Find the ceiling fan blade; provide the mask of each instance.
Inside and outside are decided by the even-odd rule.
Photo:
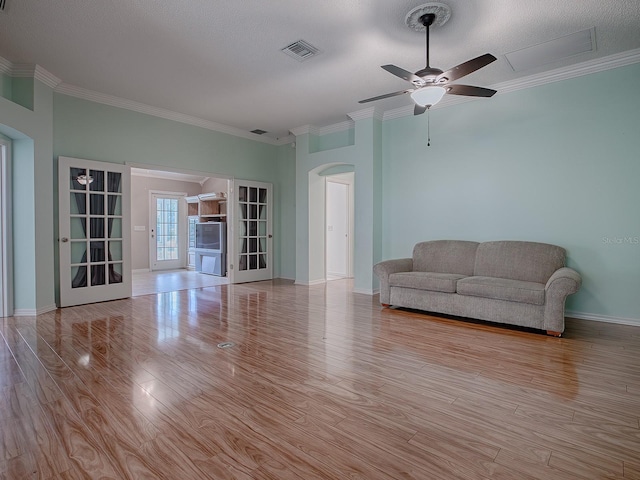
[[[436,82],[441,79],[446,78],[450,82],[470,74],[498,59],[491,54],[487,53],[463,63],[444,72],[436,77]]]
[[[421,79],[413,73],[403,69],[394,65],[384,65],[380,67],[391,73],[407,81],[412,82],[414,81],[421,82]]]
[[[448,94],[468,96],[483,97],[492,97],[497,91],[495,90],[481,87],[464,85],[448,85],[444,88],[446,88]]]
[[[414,108],[414,115],[418,115],[422,114],[427,110],[427,106],[423,106],[416,104]]]
[[[359,101],[358,103],[366,103],[374,101],[392,97],[402,95],[408,93],[413,92],[413,89],[406,89],[408,90],[404,90],[386,94],[374,97]]]

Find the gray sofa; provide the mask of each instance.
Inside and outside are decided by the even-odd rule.
[[[395,306],[534,328],[546,331],[549,335],[560,336],[565,328],[564,307],[567,296],[578,291],[581,284],[581,277],[575,270],[565,267],[565,250],[558,246],[541,243],[518,241],[496,241],[480,243],[468,241],[439,240],[417,243],[413,250],[413,257],[383,261],[374,266],[374,272],[380,280],[380,303],[384,306]]]

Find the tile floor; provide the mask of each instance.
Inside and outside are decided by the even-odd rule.
[[[179,270],[172,270],[145,272],[134,273],[132,276],[132,296],[137,296],[198,288],[208,287],[220,285],[225,285],[229,283],[228,278],[205,274],[180,268]]]

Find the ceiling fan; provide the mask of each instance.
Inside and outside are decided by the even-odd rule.
[[[426,35],[426,67],[414,73],[408,71],[394,65],[383,65],[381,68],[413,84],[413,88],[403,90],[362,100],[358,103],[366,103],[409,93],[415,103],[414,115],[419,115],[440,101],[445,94],[481,97],[492,97],[497,90],[474,86],[454,84],[449,83],[472,73],[496,60],[496,56],[487,53],[458,65],[446,71],[431,67],[429,60],[429,29],[436,19],[436,13],[424,13],[418,18],[418,22],[425,27]]]

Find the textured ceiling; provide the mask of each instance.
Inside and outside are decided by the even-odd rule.
[[[357,104],[358,100],[406,88],[408,84],[381,69],[380,65],[391,63],[412,71],[424,67],[424,35],[409,29],[403,21],[407,12],[425,1],[417,0],[327,0],[310,2],[305,0],[169,0],[94,1],[80,0],[7,0],[7,9],[0,14],[0,56],[14,63],[38,64],[67,84],[246,130],[263,129],[273,138],[287,135],[290,129],[304,125],[322,126],[346,120],[346,114],[370,106]],[[640,0],[443,0],[451,7],[452,17],[443,27],[433,29],[431,39],[431,64],[444,70],[483,53],[493,53],[499,60],[465,78],[464,83],[488,87],[503,82],[640,47]],[[595,26],[597,50],[526,71],[513,72],[504,54]],[[319,48],[322,54],[301,63],[282,53],[280,49],[301,38]],[[375,103],[383,111],[412,103],[405,95]]]

